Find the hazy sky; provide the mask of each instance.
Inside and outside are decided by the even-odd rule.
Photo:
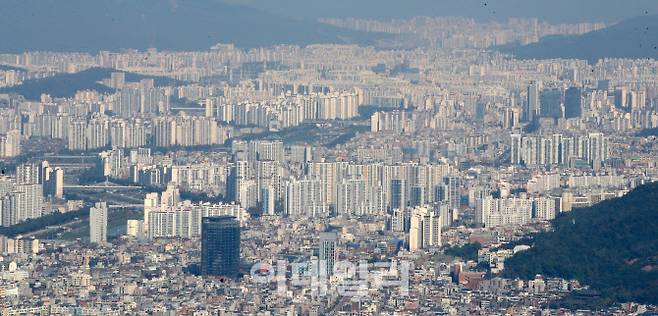
[[[658,14],[658,0],[223,0],[227,2],[245,4],[281,15],[302,18],[335,17],[392,18],[422,15],[437,16],[469,16],[484,19],[507,19],[508,17],[531,16],[557,22],[596,21],[614,22],[631,17],[646,14]]]

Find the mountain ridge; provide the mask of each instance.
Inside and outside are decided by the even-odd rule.
[[[112,72],[120,72],[125,73],[126,82],[137,82],[143,79],[154,79],[154,86],[174,85],[178,85],[183,82],[174,79],[163,77],[143,75],[107,68],[101,68],[95,67],[71,74],[67,73],[62,73],[46,78],[28,80],[19,85],[8,87],[0,88],[0,93],[15,94],[21,95],[29,100],[39,100],[42,94],[48,94],[53,97],[59,98],[64,97],[69,98],[74,96],[77,91],[86,90],[94,90],[100,93],[111,93],[116,90],[100,83],[101,80],[109,78]]]
[[[532,238],[533,245],[531,249],[517,254],[505,261],[504,277],[513,278],[531,279],[538,274],[545,276],[579,280],[583,284],[590,285],[595,290],[601,292],[601,297],[595,305],[608,305],[615,302],[635,302],[653,304],[658,304],[658,208],[658,181],[637,187],[623,197],[604,201],[591,207],[576,209],[571,212],[561,214],[553,223],[554,231],[538,234]]]
[[[580,35],[554,36],[543,37],[539,42],[521,46],[512,46],[498,47],[501,51],[512,54],[519,58],[528,59],[553,59],[557,58],[572,59],[584,59],[593,64],[603,58],[651,58],[658,59],[658,15],[636,17],[605,28]]]
[[[523,17],[535,17],[541,20],[553,23],[567,23],[598,22],[613,23],[646,13],[651,14],[658,13],[658,2],[654,0],[580,0],[576,1],[568,0],[498,0],[494,1],[472,0],[404,0],[404,6],[400,6],[400,0],[332,0],[329,6],[324,0],[224,0],[224,2],[246,5],[270,12],[282,16],[304,16],[312,19],[321,18],[350,17],[368,19],[404,19],[416,16],[458,16],[469,17],[483,21],[489,21],[493,20],[502,21],[512,18]]]
[[[136,49],[143,50],[153,47],[164,50],[182,51],[187,50],[205,50],[218,43],[233,43],[240,48],[250,48],[284,44],[347,43],[372,44],[376,39],[387,36],[344,29],[312,21],[307,21],[278,16],[250,7],[227,4],[213,0],[183,0],[174,1],[152,0],[4,0],[0,12],[0,43],[0,52],[11,53],[21,53],[25,51],[94,52],[103,50],[116,51],[124,49]]]

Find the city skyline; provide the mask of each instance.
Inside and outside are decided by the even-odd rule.
[[[551,2],[433,1],[333,3],[313,1],[302,7],[283,7],[300,1],[265,2],[258,0],[210,1],[111,0],[106,2],[10,0],[0,6],[0,29],[15,29],[0,48],[0,315],[443,315],[647,315],[658,312],[656,267],[658,182],[658,66],[653,27],[658,6],[645,0],[627,4],[617,1],[570,3],[570,12]]]

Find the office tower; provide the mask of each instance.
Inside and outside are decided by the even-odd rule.
[[[217,216],[215,217],[205,217],[202,219],[201,232],[201,272],[203,275],[218,276],[222,276],[232,278],[237,278],[239,274],[240,256],[240,228],[239,223],[233,216]]]
[[[524,115],[526,121],[533,121],[539,114],[539,107],[540,103],[539,96],[539,84],[535,81],[531,81],[527,89],[527,98],[526,107]]]
[[[510,163],[514,165],[520,165],[522,161],[522,138],[521,134],[511,134],[510,158]]]
[[[337,259],[337,254],[336,250],[338,235],[334,232],[324,232],[320,233],[319,246],[319,259],[324,268],[327,275],[332,275],[334,271],[334,266]]]
[[[629,91],[626,87],[622,87],[615,90],[614,98],[615,106],[618,108],[623,110],[627,112],[630,112],[630,108],[628,100]]]
[[[275,202],[276,196],[274,188],[272,186],[269,186],[261,188],[261,196],[260,198],[262,206],[262,211],[264,215],[274,215],[275,207]]]
[[[481,100],[478,100],[475,105],[475,120],[482,121],[484,121],[486,114],[486,106],[487,106],[485,102]]]
[[[576,87],[571,87],[566,90],[565,95],[564,110],[565,108],[565,118],[576,118],[580,117],[582,112],[581,89]]]
[[[390,210],[400,209],[404,209],[407,205],[406,181],[402,179],[391,179],[390,204]]]
[[[444,201],[447,201],[451,209],[458,209],[461,205],[461,196],[459,190],[459,178],[452,176],[445,176],[444,179]]]
[[[545,89],[541,91],[540,98],[540,117],[559,118],[563,117],[562,112],[562,90],[555,88],[550,89]]]
[[[107,232],[108,208],[106,202],[97,202],[94,206],[90,208],[89,227],[90,225],[90,243],[103,244],[107,242]]]
[[[410,203],[409,201],[410,206],[415,207],[423,205],[425,202],[425,194],[424,187],[420,186],[412,186],[410,190]]]

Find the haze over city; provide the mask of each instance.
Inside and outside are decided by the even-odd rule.
[[[658,315],[658,16],[656,0],[490,0],[334,0],[2,0],[0,10],[0,315],[621,315]]]

